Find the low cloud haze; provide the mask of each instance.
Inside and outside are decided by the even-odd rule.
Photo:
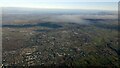
[[[81,10],[78,11],[79,10],[71,10],[70,9],[70,13],[67,13],[69,10],[59,10],[61,11],[55,10],[48,10],[50,11],[44,10],[45,11],[41,10],[36,10],[32,11],[33,9],[27,9],[25,12],[25,8],[24,8],[18,9],[22,11],[14,11],[19,8],[4,8],[3,15],[3,24],[24,24],[28,23],[32,24],[47,22],[62,23],[75,23],[84,24],[88,24],[92,22],[89,21],[85,19],[116,19],[114,20],[118,19],[118,14],[117,12],[109,11],[92,11],[94,10],[90,11],[92,10],[87,11],[83,10],[79,11]],[[31,10],[30,13],[26,13],[28,12],[30,11],[28,10]],[[22,10],[24,9],[24,11]],[[64,11],[65,13],[63,13]],[[77,15],[76,13],[77,12]]]
[[[41,19],[42,21],[49,22],[56,22],[67,23],[65,22],[69,23],[73,23],[86,24],[90,22],[86,21],[86,19],[117,19],[117,16],[115,15],[56,15],[54,16],[49,16],[43,19]]]
[[[78,15],[56,15],[54,16],[50,16],[46,18],[42,19],[42,21],[49,22],[53,22],[66,23],[78,23],[85,24],[87,22]]]

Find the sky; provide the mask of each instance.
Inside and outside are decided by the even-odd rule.
[[[39,8],[54,9],[88,9],[103,10],[117,10],[118,8],[118,1],[120,0],[88,0],[90,1],[86,0],[0,0],[0,7],[20,7],[35,8]]]

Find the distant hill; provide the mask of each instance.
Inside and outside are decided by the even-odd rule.
[[[2,8],[3,14],[98,14],[102,15],[100,14],[104,15],[107,14],[105,15],[112,14],[117,14],[117,12],[115,11],[110,11],[96,10],[92,10],[78,9],[80,10],[76,9],[44,9],[32,8],[28,8],[14,7],[4,7]]]

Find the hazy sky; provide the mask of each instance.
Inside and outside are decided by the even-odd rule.
[[[84,0],[0,0],[0,7],[21,7],[36,8],[42,8],[57,9],[90,9],[105,10],[117,10],[118,8],[118,1],[120,0],[88,0],[90,1]]]

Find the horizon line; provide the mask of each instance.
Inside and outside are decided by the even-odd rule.
[[[78,8],[77,9],[75,8],[76,9],[70,8],[45,8],[33,7],[0,7],[1,8],[21,8],[34,9],[44,9],[55,10],[53,9],[60,10],[89,10],[102,11],[118,11],[118,8],[117,10],[113,10],[105,9],[107,10],[103,9],[84,9],[80,8],[82,9]]]

